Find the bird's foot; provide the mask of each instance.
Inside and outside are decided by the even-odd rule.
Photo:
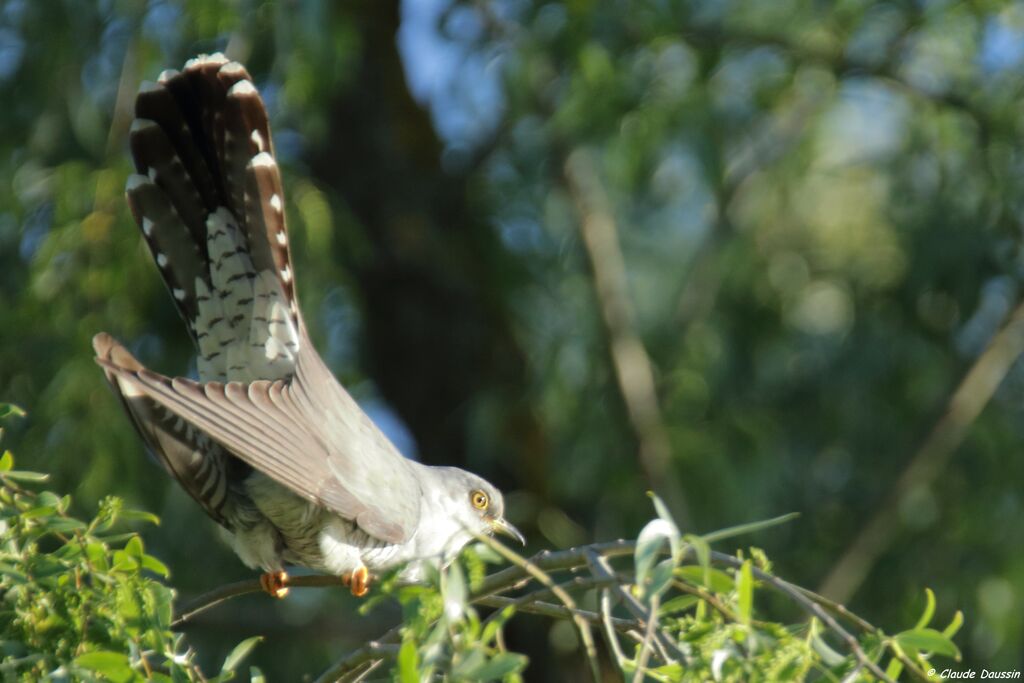
[[[369,591],[369,573],[366,565],[361,565],[351,572],[342,575],[342,583],[350,588],[352,595],[356,597],[363,597]]]
[[[260,584],[263,590],[271,596],[278,599],[283,598],[288,594],[289,590],[288,585],[288,574],[283,571],[267,572],[260,576]]]

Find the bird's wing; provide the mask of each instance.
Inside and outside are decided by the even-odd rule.
[[[309,351],[299,354],[295,375],[288,380],[220,383],[201,383],[183,378],[170,378],[144,368],[121,347],[119,352],[96,358],[121,393],[145,398],[204,433],[245,462],[306,499],[355,522],[366,533],[388,543],[402,543],[410,538],[418,524],[422,492],[412,463],[403,458],[335,379],[309,344],[302,345]],[[119,353],[127,354],[133,363],[119,362]]]
[[[221,446],[142,392],[134,384],[121,380],[126,374],[146,370],[126,349],[105,333],[94,336],[93,343],[98,362],[103,366],[108,382],[146,444],[159,462],[203,508],[209,516],[228,529],[233,529],[231,497],[234,493],[228,483],[228,456]]]

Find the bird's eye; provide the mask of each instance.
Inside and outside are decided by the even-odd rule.
[[[489,498],[487,494],[480,490],[472,491],[471,500],[473,507],[481,511],[486,510],[489,504]]]

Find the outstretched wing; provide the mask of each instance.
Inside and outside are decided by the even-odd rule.
[[[230,530],[235,528],[234,509],[248,501],[232,501],[240,495],[229,487],[227,471],[230,466],[228,455],[221,446],[192,425],[167,409],[121,377],[123,373],[140,372],[146,370],[126,349],[104,332],[94,336],[93,344],[98,362],[103,366],[108,382],[146,444],[163,466],[202,507],[211,518]]]
[[[295,375],[289,380],[220,383],[167,377],[144,368],[131,357],[131,363],[119,362],[123,347],[118,352],[96,358],[121,394],[160,408],[212,438],[238,458],[308,500],[329,509],[354,522],[368,534],[389,543],[403,543],[414,533],[420,516],[420,505],[423,495],[412,463],[401,455],[331,375],[314,351],[299,354]]]

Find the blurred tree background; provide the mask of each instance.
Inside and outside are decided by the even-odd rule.
[[[300,297],[319,349],[360,402],[407,454],[427,462],[467,466],[507,490],[511,517],[538,550],[634,535],[649,515],[648,488],[667,498],[688,531],[700,532],[796,510],[799,521],[757,536],[784,577],[839,597],[880,626],[915,620],[925,585],[938,591],[940,621],[963,608],[965,667],[1024,668],[1024,372],[1020,367],[1024,197],[1024,5],[999,1],[617,0],[392,0],[259,2],[254,0],[3,0],[0,15],[0,398],[29,410],[8,436],[24,468],[47,471],[84,506],[111,492],[160,515],[164,526],[146,532],[148,550],[166,562],[183,597],[251,574],[217,540],[214,526],[148,457],[93,364],[89,338],[103,329],[126,341],[145,363],[172,375],[192,372],[189,342],[122,200],[133,97],[139,84],[201,52],[224,51],[250,68],[268,104],[283,169]],[[399,615],[386,605],[363,617],[341,591],[296,591],[280,604],[253,596],[211,613],[189,629],[191,640],[214,663],[238,640],[261,632],[272,638],[253,657],[277,681],[316,671]],[[508,645],[533,657],[527,679],[560,681],[582,672],[571,626],[517,616]]]

